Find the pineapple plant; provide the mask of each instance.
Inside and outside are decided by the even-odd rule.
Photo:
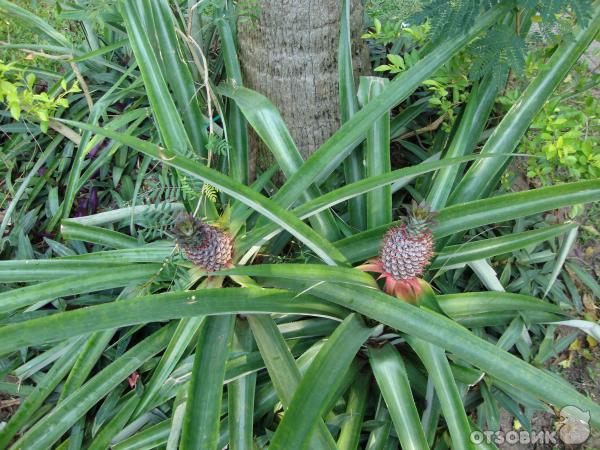
[[[580,9],[594,18],[553,50],[548,63],[503,118],[490,112],[503,80],[487,78],[470,90],[466,105],[454,119],[452,132],[426,128],[438,115],[425,80],[435,78],[442,64],[469,44],[513,30],[506,21],[534,17],[545,4],[575,4],[574,0],[555,2],[476,2],[462,31],[429,43],[427,52],[410,52],[416,59],[359,109],[354,110],[351,33],[340,29],[340,76],[344,124],[304,163],[279,111],[263,96],[238,83],[234,90],[220,82],[236,78],[235,25],[237,1],[208,8],[169,8],[170,2],[119,1],[86,15],[85,34],[97,31],[102,71],[87,51],[88,42],[77,42],[16,6],[16,1],[0,0],[0,11],[45,33],[51,41],[89,55],[76,61],[90,87],[95,113],[82,116],[87,98],[78,94],[48,133],[31,132],[29,121],[12,124],[2,115],[1,152],[8,154],[0,226],[3,248],[0,275],[0,393],[20,406],[8,420],[0,409],[0,449],[87,448],[154,448],[247,449],[343,448],[472,448],[472,432],[495,430],[500,406],[509,404],[525,424],[536,410],[560,412],[567,404],[589,413],[590,424],[600,429],[600,406],[539,365],[554,364],[553,349],[566,339],[564,319],[589,331],[595,329],[576,308],[576,288],[592,276],[567,252],[576,237],[578,224],[533,217],[560,208],[599,200],[600,180],[581,181],[517,192],[497,192],[497,184],[527,128],[600,27],[600,4]],[[252,155],[246,132],[252,129],[274,154],[278,164],[251,180]],[[414,205],[403,221],[391,224],[393,204],[408,198],[425,199],[439,214],[435,229],[426,208]],[[56,59],[61,71],[34,71],[51,86],[71,75],[73,61]],[[98,190],[99,212],[90,203],[83,218],[76,209],[89,183]],[[205,144],[204,117],[208,117],[209,134],[229,143],[223,153]],[[171,209],[182,204],[201,211],[201,221],[186,213],[173,224]],[[199,47],[179,27],[193,19],[207,25],[194,30]],[[100,137],[111,146],[94,156],[85,152]],[[381,277],[381,292],[372,277],[351,267],[361,263]],[[186,258],[171,258],[173,248],[162,241],[164,230]],[[486,286],[498,268],[504,292]],[[152,192],[137,192],[137,182],[152,177]],[[288,180],[276,189],[271,177],[279,169]],[[234,238],[236,267],[211,278],[213,271],[231,266]],[[350,2],[344,1],[344,21],[350,22]],[[406,48],[405,33],[391,48]],[[206,60],[202,72],[195,63],[203,54]],[[20,48],[31,49],[33,44],[15,42]],[[472,270],[475,262],[490,273]],[[211,197],[208,185],[220,190]]]
[[[233,239],[228,233],[221,230],[214,226],[208,224],[190,214],[183,214],[176,222],[174,228],[174,234],[178,245],[188,260],[208,271],[217,271],[226,268],[231,267],[233,254]]]
[[[408,301],[414,302],[422,292],[425,282],[420,279],[430,262],[433,255],[433,238],[430,226],[434,215],[426,205],[413,202],[407,209],[407,214],[400,226],[389,229],[383,238],[381,247],[377,258],[369,260],[358,268],[363,271],[379,273],[379,279],[385,279],[384,290],[389,294]]]

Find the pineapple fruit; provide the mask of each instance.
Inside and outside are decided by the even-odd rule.
[[[425,282],[420,278],[431,261],[433,254],[433,238],[430,226],[433,215],[426,206],[413,203],[407,210],[408,214],[401,225],[390,229],[384,236],[378,258],[370,260],[358,268],[363,271],[380,273],[379,279],[385,279],[384,291],[389,294],[414,303],[421,293]]]
[[[189,214],[184,214],[176,222],[174,228],[174,233],[177,243],[187,259],[204,269],[208,271],[217,271],[232,266],[233,252],[233,239],[229,234],[215,227],[205,223]]]

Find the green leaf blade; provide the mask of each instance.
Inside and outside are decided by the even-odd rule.
[[[375,347],[369,347],[369,360],[374,374],[388,409],[397,434],[403,449],[409,449],[420,450],[429,448],[412,394],[411,388],[402,358],[395,348],[388,343],[379,348]]]
[[[180,446],[183,450],[199,449],[216,450],[219,437],[220,414],[222,397],[222,389],[225,373],[225,365],[229,352],[229,348],[234,326],[234,315],[224,315],[206,318],[199,335],[196,353],[183,424],[182,434]]]

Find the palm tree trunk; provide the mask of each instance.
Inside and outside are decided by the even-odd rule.
[[[244,85],[257,91],[268,97],[279,110],[302,155],[306,160],[339,126],[337,54],[341,2],[330,0],[259,0],[258,5],[257,20],[240,21],[238,27],[238,44]],[[360,0],[353,0],[353,10],[351,20],[353,31],[355,71],[357,75],[368,67],[368,51],[360,39],[362,20],[362,8]],[[266,148],[260,145],[257,136],[251,133],[250,139],[251,157],[251,172],[255,173],[256,165],[263,170],[274,162]]]

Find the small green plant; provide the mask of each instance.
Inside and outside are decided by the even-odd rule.
[[[521,147],[525,153],[545,157],[540,159],[529,159],[527,173],[528,178],[540,178],[544,184],[572,179],[592,179],[600,176],[600,154],[597,149],[600,142],[599,136],[594,134],[600,125],[597,113],[599,107],[597,99],[589,97],[578,107],[565,103],[561,103],[559,99],[546,104],[533,122],[530,133],[521,143]]]
[[[600,153],[598,149],[600,142],[600,118],[598,114],[600,110],[600,102],[589,88],[598,82],[598,76],[589,76],[589,69],[584,61],[578,63],[570,75],[565,79],[556,95],[547,102],[535,118],[528,132],[519,145],[518,152],[536,157],[527,159],[526,174],[528,178],[537,180],[544,185],[581,179],[592,179],[600,177]],[[528,56],[526,72],[528,76],[535,76],[546,66],[545,49],[541,48]],[[506,110],[518,100],[520,93],[520,85],[508,90],[498,101],[502,108]]]
[[[431,27],[429,21],[419,24],[409,24],[389,14],[395,8],[387,2],[379,2],[369,6],[367,10],[372,17],[373,25],[368,32],[362,35],[362,39],[367,39],[379,46],[384,48],[386,61],[374,68],[374,72],[387,73],[395,77],[400,75],[418,63],[422,57],[423,49],[430,36]],[[445,131],[449,132],[459,108],[468,99],[468,90],[471,84],[468,69],[473,59],[469,52],[463,51],[457,54],[446,64],[436,71],[432,77],[422,82],[421,88],[430,94],[429,105],[438,111],[442,121],[441,128]]]
[[[375,40],[384,45],[386,45],[398,39],[404,38],[418,45],[422,45],[425,41],[430,27],[428,23],[426,23],[419,25],[409,26],[402,22],[391,22],[387,21],[383,24],[376,16],[373,20],[373,27],[366,33],[361,36],[364,39],[370,39]]]
[[[204,183],[201,188],[201,192],[207,199],[213,203],[217,202],[218,189],[211,185],[206,183]]]
[[[53,95],[40,89],[36,84],[36,76],[32,73],[28,73],[23,69],[19,68],[13,63],[4,64],[0,60],[0,103],[6,104],[14,120],[19,120],[23,112],[30,118],[39,120],[41,129],[47,133],[49,119],[61,108],[66,108],[70,105],[67,98],[69,94],[80,92],[77,82],[73,82],[69,88],[66,81],[62,80],[60,93]]]
[[[216,156],[225,156],[230,149],[228,142],[220,136],[214,133],[208,135],[206,147],[208,151]]]
[[[431,94],[428,104],[439,110],[441,116],[446,117],[441,128],[448,132],[454,122],[458,109],[468,98],[468,90],[471,84],[465,71],[466,55],[459,54],[436,72],[433,77],[422,82],[422,87]],[[375,68],[375,72],[387,72],[395,76],[399,75],[417,63],[421,57],[419,49],[415,49],[403,55],[387,54],[388,64],[382,64]]]

